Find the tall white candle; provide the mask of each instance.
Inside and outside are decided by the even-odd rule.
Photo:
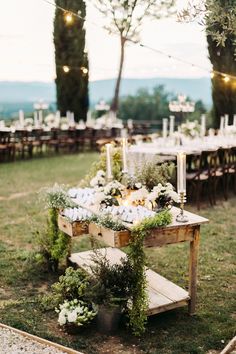
[[[186,196],[186,153],[182,152],[181,152],[177,154],[177,189],[179,194],[183,192]]]
[[[201,136],[204,137],[206,133],[206,116],[207,115],[203,114],[201,116]]]
[[[39,110],[38,115],[40,125],[44,124],[43,123],[43,111],[41,110]]]
[[[172,137],[174,132],[175,118],[175,116],[170,116],[169,132],[169,136]]]
[[[38,115],[37,111],[34,111],[34,125],[37,129],[39,125],[38,122]]]
[[[21,126],[24,127],[24,112],[25,111],[21,110],[19,112],[19,121]]]
[[[58,127],[60,126],[61,113],[58,109],[56,112],[55,119],[57,128]]]
[[[236,127],[236,113],[233,117],[233,126]]]
[[[124,138],[122,138],[122,152],[123,168],[123,173],[127,173],[128,172],[127,157],[127,140],[124,136]]]
[[[220,131],[222,132],[224,130],[225,122],[225,117],[223,116],[221,116],[220,125]]]
[[[107,179],[110,180],[113,178],[112,171],[112,158],[111,156],[112,144],[106,144],[106,171]]]
[[[168,119],[167,118],[163,118],[162,123],[162,135],[165,140],[167,137],[168,122]]]
[[[224,127],[226,130],[228,128],[229,122],[229,115],[227,114],[225,114]]]

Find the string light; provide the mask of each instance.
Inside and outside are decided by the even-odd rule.
[[[230,81],[230,77],[228,76],[224,76],[224,78],[223,79],[225,83],[228,83]]]
[[[84,75],[88,74],[88,69],[85,67],[81,67],[81,70]]]
[[[73,23],[73,16],[71,12],[65,12],[64,15],[64,19],[67,25],[68,24],[69,25]]]
[[[167,57],[191,66],[195,68],[198,68],[210,74],[212,78],[216,75],[224,76],[224,82],[227,83],[232,79],[236,80],[236,76],[228,74],[218,71],[215,70],[211,71],[208,69],[199,65],[189,62],[183,59],[169,54],[152,47],[146,45],[140,42],[138,42],[129,38],[126,38],[126,40],[134,44],[152,51]],[[91,21],[89,21],[85,18],[81,16],[81,12],[76,13],[72,11],[68,12],[73,16],[77,17],[82,20],[90,23],[97,27],[101,28],[98,24]],[[69,13],[67,12],[69,11],[62,7],[55,4],[48,0],[42,0],[45,2],[59,9],[64,13]],[[114,31],[109,30],[106,28],[102,27],[103,28],[107,30],[109,35],[110,34],[119,35],[119,33]],[[87,68],[84,69],[88,70]]]
[[[65,65],[62,67],[64,72],[67,73],[69,73],[70,69],[67,65]]]

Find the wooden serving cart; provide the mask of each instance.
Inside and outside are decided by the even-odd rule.
[[[174,207],[171,210],[173,217],[172,223],[164,227],[157,228],[150,231],[149,235],[145,239],[144,243],[145,247],[160,247],[170,244],[174,244],[182,242],[189,242],[190,246],[189,251],[189,282],[188,291],[182,288],[150,269],[146,268],[147,288],[149,303],[147,314],[152,315],[183,306],[188,305],[190,315],[194,315],[196,308],[197,280],[198,255],[200,236],[200,225],[208,223],[207,219],[192,213],[185,211],[185,213],[188,218],[188,222],[184,223],[176,222],[176,217],[180,210]],[[119,249],[129,244],[130,233],[128,230],[116,232],[96,225],[91,223],[87,230],[84,224],[80,222],[73,222],[73,224],[61,216],[59,216],[58,225],[61,230],[71,236],[79,236],[83,234],[88,233],[94,237],[106,243],[109,247],[100,249],[101,253],[105,255],[111,264],[120,262],[121,258],[127,257],[125,253]],[[92,257],[93,251],[87,251],[71,254],[69,260],[78,266],[88,271],[93,262]]]

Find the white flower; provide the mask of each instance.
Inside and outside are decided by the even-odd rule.
[[[68,313],[68,322],[72,323],[76,322],[77,318],[77,309],[72,310],[74,311]]]
[[[139,182],[137,183],[135,183],[135,187],[138,189],[141,189],[142,188],[142,184]]]
[[[58,321],[61,326],[65,325],[67,321],[66,318],[66,316],[64,314],[60,313],[59,314]]]
[[[145,200],[148,194],[147,188],[143,187],[141,188],[140,189],[136,191],[131,193],[129,198],[130,200],[130,201],[134,202],[143,201]]]

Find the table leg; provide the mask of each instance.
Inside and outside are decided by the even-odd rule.
[[[194,237],[193,241],[190,242],[190,249],[189,270],[189,293],[190,297],[189,304],[189,312],[190,316],[195,314],[196,301],[197,281],[197,274],[198,254],[200,238],[200,226],[196,226],[194,230]]]

